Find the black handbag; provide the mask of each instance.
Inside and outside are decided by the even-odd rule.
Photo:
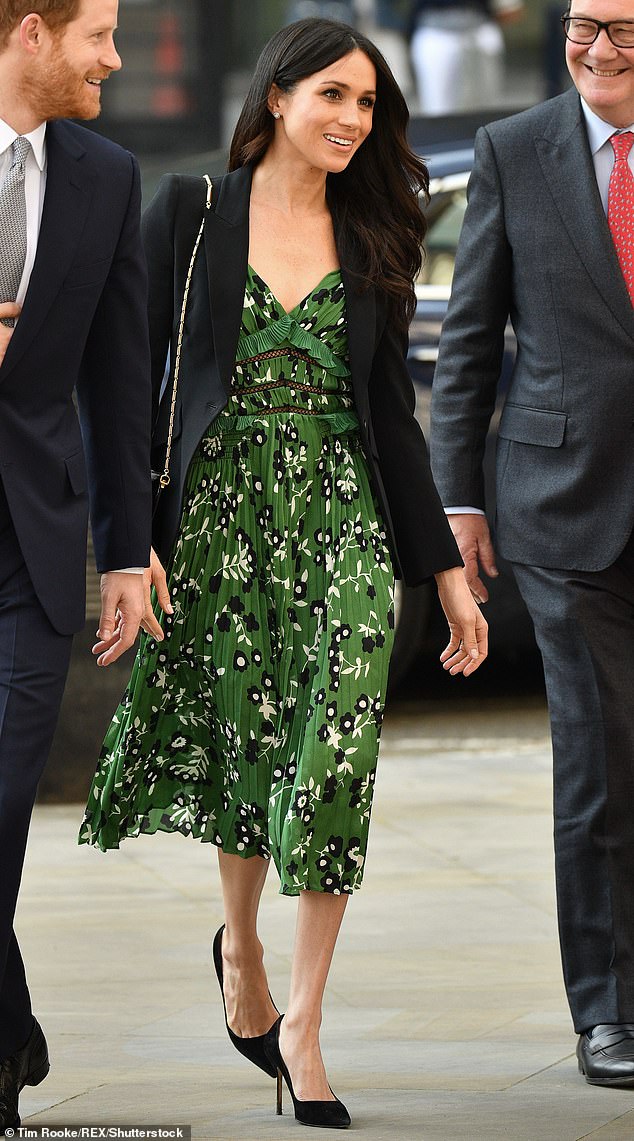
[[[156,512],[162,493],[170,485],[170,463],[177,398],[181,356],[184,328],[191,281],[195,263],[204,230],[206,219],[212,203],[213,186],[209,175],[204,175],[207,186],[207,193],[203,217],[194,245],[188,271],[185,282],[176,347],[170,401],[170,413],[163,472],[151,471],[152,483],[152,516]]]

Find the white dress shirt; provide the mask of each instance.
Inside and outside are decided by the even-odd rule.
[[[610,178],[615,159],[614,149],[609,141],[612,135],[626,131],[634,132],[634,124],[622,129],[618,129],[598,116],[582,98],[581,100],[582,108],[585,120],[591,153],[603,208],[607,217],[608,203],[608,190]],[[634,175],[634,146],[629,154],[628,159],[630,168]]]
[[[30,142],[31,146],[25,161],[25,193],[27,224],[27,249],[25,263],[16,301],[19,305],[23,305],[26,295],[35,261],[43,210],[46,187],[47,170],[46,123],[42,123],[33,131],[23,136]],[[10,170],[12,156],[10,147],[19,134],[0,118],[0,186]],[[143,568],[122,568],[129,573],[143,573]]]
[[[598,116],[581,97],[581,103],[586,125],[590,149],[592,156],[599,191],[604,211],[607,217],[609,182],[615,159],[614,150],[609,140],[615,133],[619,133],[623,130],[628,130],[634,133],[634,123],[626,128],[618,129]],[[468,506],[464,507],[446,507],[446,514],[485,514],[480,509]],[[629,153],[628,160],[630,168],[634,175],[634,145]]]

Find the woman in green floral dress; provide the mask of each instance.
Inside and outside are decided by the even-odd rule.
[[[214,954],[231,1041],[265,1073],[285,1075],[300,1122],[345,1128],[351,1119],[328,1085],[318,1043],[323,991],[345,904],[363,879],[375,772],[393,633],[394,568],[412,583],[436,575],[452,638],[442,658],[452,673],[472,674],[486,654],[486,627],[466,588],[455,545],[432,483],[422,436],[416,424],[403,350],[424,226],[416,192],[426,187],[426,171],[406,145],[407,110],[386,63],[369,41],[334,21],[306,20],[278,33],[263,52],[231,149],[231,173],[217,182],[193,274],[183,342],[168,492],[156,512],[155,545],[167,566],[171,605],[162,616],[164,641],[144,637],[128,688],[110,727],[92,787],[80,839],[107,849],[143,832],[178,831],[218,846],[226,922],[215,937]],[[184,277],[205,201],[199,179],[164,179],[144,221],[150,274],[150,326],[157,393],[171,341],[173,363]],[[280,876],[282,894],[300,896],[288,1011],[281,1020],[268,991],[255,919],[271,857]],[[168,380],[154,435],[160,453],[172,388]]]

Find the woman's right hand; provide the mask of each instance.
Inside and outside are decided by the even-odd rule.
[[[144,572],[144,611],[141,626],[148,634],[160,641],[164,640],[164,634],[160,624],[153,611],[151,600],[151,589],[154,587],[158,601],[163,613],[170,615],[173,613],[165,572],[161,562],[153,548],[150,553],[150,566]]]

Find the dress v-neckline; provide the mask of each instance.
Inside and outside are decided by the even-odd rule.
[[[276,296],[271,288],[263,277],[254,268],[249,262],[248,267],[253,277],[257,278],[275,304],[280,310],[283,315],[289,317],[294,313],[323,286],[327,279],[335,275],[340,275],[341,271],[340,268],[335,269],[327,272],[313,288],[290,309],[286,310]]]

